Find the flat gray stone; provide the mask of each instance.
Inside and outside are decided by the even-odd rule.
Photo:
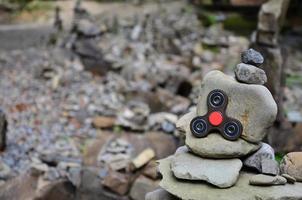
[[[185,141],[190,150],[196,154],[206,158],[238,158],[247,155],[256,151],[260,148],[260,144],[256,144],[250,143],[244,140],[239,138],[238,140],[234,141],[225,140],[222,136],[216,133],[212,133],[207,136],[208,137],[202,138],[196,138],[190,133],[192,132],[187,132]]]
[[[224,189],[214,187],[210,185],[205,183],[182,181],[176,178],[173,174],[170,168],[171,161],[172,157],[161,160],[160,161],[159,169],[163,177],[162,181],[160,182],[160,186],[164,189],[171,194],[176,196],[184,200],[248,200],[302,200],[302,183],[289,184],[283,185],[279,185],[271,187],[262,187],[249,185],[249,181],[251,177],[255,175],[250,173],[245,172],[241,172],[237,183],[233,187]]]
[[[265,143],[262,143],[260,149],[248,157],[243,161],[244,166],[250,167],[255,169],[261,173],[273,175],[275,175],[279,174],[279,166],[277,162],[275,161],[275,157],[273,148],[269,145]]]
[[[249,84],[257,84],[262,85],[267,82],[267,77],[265,71],[259,68],[252,65],[241,63],[237,65],[234,70],[236,78],[239,82],[241,82]]]
[[[194,155],[190,153],[180,153],[173,156],[171,163],[171,169],[173,172],[174,176],[180,179],[191,180],[205,181],[220,188],[227,188],[233,186],[236,182],[238,178],[241,167],[242,169],[242,164],[241,160],[236,158],[234,159],[205,159]]]
[[[287,182],[286,178],[285,178],[281,176],[271,176],[262,174],[258,174],[251,177],[249,182],[251,185],[264,186],[282,185],[286,184]]]
[[[197,115],[202,116],[206,114],[208,110],[207,107],[207,97],[210,92],[215,89],[220,89],[224,91],[228,96],[229,101],[227,107],[226,112],[228,116],[234,118],[238,120],[242,123],[243,127],[243,131],[241,137],[247,141],[257,143],[261,141],[267,134],[268,127],[271,127],[276,118],[277,112],[277,106],[271,94],[267,88],[261,85],[249,84],[245,84],[237,82],[233,77],[226,75],[219,71],[215,70],[210,72],[205,76],[203,81],[201,85],[200,95],[198,100],[197,111]]]
[[[262,63],[263,65],[264,60],[263,56],[258,52],[253,49],[249,49],[245,51],[241,54],[241,61],[246,64],[257,66],[259,67]]]

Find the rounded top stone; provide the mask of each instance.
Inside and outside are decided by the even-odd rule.
[[[249,49],[245,51],[241,54],[241,59],[243,63],[252,65],[257,66],[259,67],[262,63],[263,65],[264,60],[263,56],[258,52],[255,50],[251,48],[252,49]]]

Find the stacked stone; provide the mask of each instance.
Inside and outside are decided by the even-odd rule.
[[[184,199],[198,200],[239,199],[245,200],[258,199],[291,199],[293,200],[302,198],[302,183],[290,184],[292,185],[285,184],[295,182],[295,178],[288,174],[280,175],[279,164],[275,161],[274,150],[269,145],[261,142],[267,134],[267,130],[273,123],[276,118],[277,112],[277,106],[269,90],[262,85],[267,81],[265,72],[258,67],[263,63],[263,57],[257,52],[250,48],[242,54],[242,62],[235,67],[235,78],[218,71],[209,72],[205,77],[201,86],[201,91],[196,110],[193,111],[180,118],[176,125],[181,130],[185,133],[185,146],[178,148],[174,155],[159,161],[159,170],[163,178],[159,185],[163,188],[150,193],[146,194],[146,200],[159,200]],[[229,117],[239,120],[243,127],[241,136],[236,140],[228,140],[223,137],[217,132],[213,132],[204,137],[198,138],[193,135],[191,131],[190,124],[192,119],[197,116],[204,116],[208,111],[207,102],[208,94],[215,89],[219,89],[225,92],[228,98],[228,104],[226,109],[226,113]],[[274,186],[275,187],[258,187],[261,186]]]

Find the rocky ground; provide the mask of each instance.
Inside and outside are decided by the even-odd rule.
[[[192,109],[196,102],[202,77],[210,70],[218,69],[230,74],[240,59],[240,53],[248,48],[249,39],[224,30],[219,23],[206,28],[202,25],[192,7],[180,2],[147,5],[140,7],[144,12],[134,12],[130,15],[119,14],[118,9],[122,9],[114,4],[117,14],[88,14],[82,9],[78,10],[73,20],[64,23],[64,11],[61,17],[65,29],[61,31],[51,31],[51,45],[44,45],[8,51],[1,49],[0,58],[0,104],[8,119],[7,146],[0,156],[1,161],[0,178],[3,184],[9,180],[33,169],[43,172],[41,176],[44,181],[55,182],[66,178],[81,191],[80,198],[87,199],[89,194],[104,195],[107,199],[122,198],[142,199],[145,193],[157,187],[158,179],[153,160],[165,157],[173,153],[181,140],[174,124],[178,118]],[[296,86],[286,89],[290,106],[296,105],[300,89]],[[299,57],[299,52],[290,62],[298,62],[289,69],[295,73],[301,69]],[[106,188],[105,193],[102,186]],[[132,6],[137,10],[137,6]]]

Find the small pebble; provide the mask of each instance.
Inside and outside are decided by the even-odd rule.
[[[257,174],[259,175],[252,176],[249,181],[250,185],[263,186],[283,185],[287,183],[287,179],[281,176],[272,176],[261,174]]]
[[[262,65],[264,61],[264,59],[262,55],[258,52],[253,49],[249,49],[245,51],[241,54],[241,59],[243,63],[253,65],[258,67]]]
[[[296,182],[296,179],[293,177],[287,174],[282,174],[281,176],[285,178],[286,178],[288,183],[293,184]]]
[[[267,81],[267,77],[265,71],[252,65],[241,63],[237,65],[234,70],[236,78],[238,81],[249,84],[257,84],[262,85],[266,83]]]

